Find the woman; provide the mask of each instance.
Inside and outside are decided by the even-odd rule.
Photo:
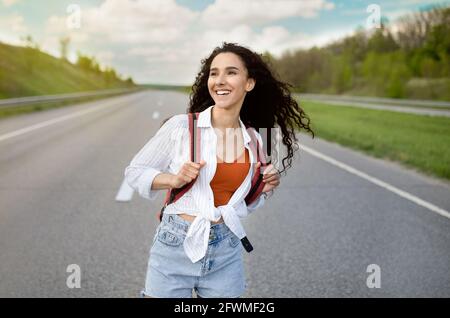
[[[179,188],[195,179],[193,186],[178,200],[165,208],[164,215],[155,235],[150,252],[145,288],[143,296],[168,298],[191,297],[193,289],[199,297],[241,297],[246,288],[240,240],[247,236],[239,219],[262,206],[265,200],[280,183],[280,174],[290,167],[294,151],[298,149],[295,130],[302,128],[313,133],[309,127],[309,119],[291,96],[286,84],[276,80],[261,56],[244,47],[230,43],[224,43],[221,47],[217,47],[208,58],[202,61],[202,67],[193,86],[188,113],[199,113],[197,126],[201,129],[201,159],[198,163],[190,162],[190,144],[187,114],[175,115],[165,122],[155,135],[132,160],[125,172],[127,182],[146,199],[154,199],[158,190]],[[278,125],[282,134],[282,141],[287,149],[287,156],[282,160],[283,168],[279,173],[271,163],[264,170],[264,188],[258,199],[247,206],[244,199],[250,189],[252,176],[260,166],[250,148],[251,138],[244,125],[261,128],[270,128]],[[259,142],[263,143],[261,136],[256,133]]]

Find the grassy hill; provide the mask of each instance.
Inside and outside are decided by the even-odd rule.
[[[0,43],[0,98],[9,98],[27,96],[69,93],[101,89],[127,87],[134,87],[135,85],[130,78],[127,82],[117,77],[115,72],[111,69],[104,71],[92,69],[72,64],[68,61],[56,58],[35,48],[29,47],[18,47]]]

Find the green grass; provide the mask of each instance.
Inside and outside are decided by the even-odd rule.
[[[59,59],[33,48],[13,46],[2,43],[0,43],[0,98],[9,98],[29,96],[71,93],[112,88],[116,88],[135,87],[125,81],[109,79],[101,73],[85,70],[64,60]]]
[[[450,176],[450,117],[436,117],[379,110],[366,109],[347,106],[333,106],[318,102],[302,101],[301,105],[310,118],[312,128],[318,137],[331,141],[359,150],[376,157],[399,162],[416,169],[427,174],[449,180]]]
[[[391,104],[388,106],[399,107],[416,108],[424,110],[430,109],[435,110],[442,110],[446,111],[450,110],[450,106],[424,106],[412,104]],[[300,98],[304,104],[305,101],[312,102],[318,101],[317,100],[306,98],[308,97],[302,97],[300,94]],[[347,102],[343,101],[340,101],[336,100],[336,104],[332,104],[338,106],[340,105],[345,106],[351,106],[344,104]],[[366,103],[369,105],[377,106],[377,103],[369,102]],[[366,97],[368,96],[363,96]]]

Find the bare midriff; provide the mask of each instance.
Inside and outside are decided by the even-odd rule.
[[[180,217],[187,221],[192,223],[196,217],[196,216],[185,214],[179,214]],[[220,218],[217,222],[211,221],[212,224],[217,224],[222,223],[224,222],[222,217],[220,217]]]

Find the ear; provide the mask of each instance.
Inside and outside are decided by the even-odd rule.
[[[251,78],[250,78],[247,80],[246,91],[249,92],[253,89],[256,84],[256,83],[255,79]]]

